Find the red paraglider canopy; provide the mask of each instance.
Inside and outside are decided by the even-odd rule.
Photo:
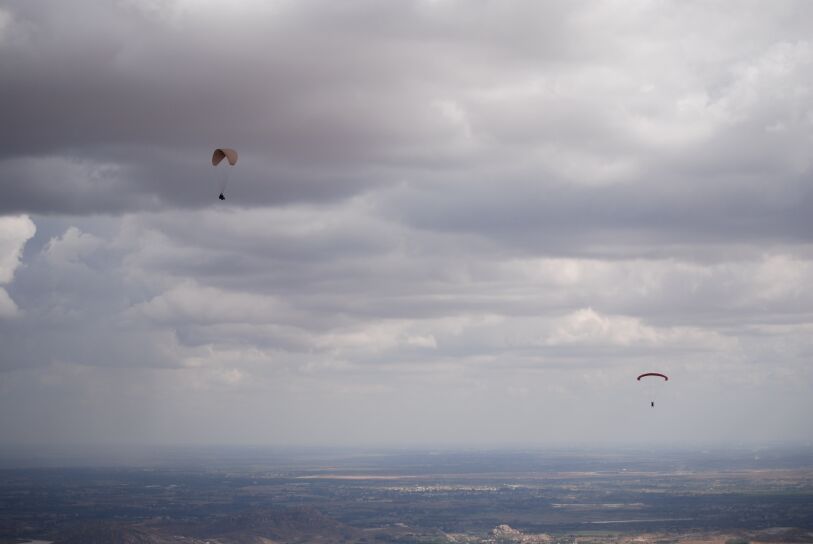
[[[650,376],[660,377],[664,379],[667,382],[669,378],[665,375],[660,373],[650,372],[648,373],[644,373],[638,376],[637,379],[639,382],[642,378]]]

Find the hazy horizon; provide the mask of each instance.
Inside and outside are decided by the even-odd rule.
[[[529,460],[547,464],[543,471],[554,471],[552,466],[568,466],[570,470],[586,470],[586,466],[606,458],[608,463],[606,470],[617,470],[616,463],[627,463],[631,470],[641,461],[661,463],[665,468],[675,463],[686,468],[698,463],[716,463],[726,470],[769,468],[813,469],[813,444],[776,443],[750,444],[626,444],[608,444],[491,445],[475,444],[388,444],[349,446],[321,445],[287,445],[181,444],[172,445],[94,444],[51,446],[20,445],[0,448],[0,470],[52,468],[115,468],[162,467],[166,468],[207,467],[213,469],[225,467],[250,468],[284,466],[314,469],[322,463],[348,468],[365,460],[376,460],[388,467],[388,459],[423,459],[421,465],[427,470],[441,470],[451,463],[458,468],[476,458],[487,465],[490,461],[506,470],[526,470]]]

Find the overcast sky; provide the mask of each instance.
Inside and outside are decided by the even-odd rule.
[[[782,442],[810,443],[813,438],[813,89],[813,2],[800,1],[676,1],[235,0],[225,4],[206,0],[0,1],[0,435],[6,445],[181,444],[355,445],[672,444]],[[222,203],[210,153],[216,146],[236,147],[240,155]],[[670,374],[653,410],[635,377],[646,370]]]

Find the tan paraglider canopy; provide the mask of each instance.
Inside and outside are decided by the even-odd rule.
[[[218,148],[214,150],[211,161],[213,166],[217,166],[225,157],[228,161],[229,165],[233,166],[237,163],[238,157],[237,151],[233,149],[229,148]]]

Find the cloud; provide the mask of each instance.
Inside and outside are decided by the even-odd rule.
[[[134,307],[133,311],[157,322],[171,322],[175,321],[221,323],[237,322],[241,323],[264,322],[270,321],[274,315],[285,310],[274,298],[230,292],[210,287],[201,287],[192,283],[182,283],[148,301]]]
[[[0,41],[2,41],[4,37],[5,33],[12,22],[12,17],[10,13],[3,9],[0,12]]]
[[[761,20],[713,9],[710,18],[696,6],[664,5],[660,11],[641,6],[609,14],[601,3],[519,3],[512,8],[410,2],[386,9],[361,0],[338,8],[326,2],[243,4],[225,13],[200,3],[121,2],[103,6],[86,3],[69,12],[55,3],[43,10],[21,2],[11,4],[4,60],[11,68],[3,100],[15,104],[3,142],[5,210],[85,213],[212,205],[216,189],[207,155],[215,145],[233,145],[241,150],[240,173],[236,173],[229,201],[247,206],[336,200],[406,180],[461,199],[437,198],[433,208],[452,221],[457,209],[475,209],[482,228],[513,219],[535,227],[628,229],[650,224],[652,209],[665,221],[651,236],[679,237],[686,220],[729,238],[746,227],[745,236],[776,223],[798,237],[810,231],[801,211],[810,196],[800,181],[808,172],[810,56],[804,25],[789,25],[780,37],[773,30],[788,21],[787,7],[760,8]],[[760,200],[764,170],[773,168],[773,191],[784,203]],[[419,221],[426,207],[407,198],[402,214]],[[708,30],[682,42],[684,24]],[[697,181],[700,171],[720,177],[713,185]],[[720,34],[714,16],[728,21],[728,32]],[[568,220],[554,210],[572,210]]]
[[[722,336],[695,328],[675,328],[662,330],[643,324],[640,319],[624,316],[603,316],[590,308],[575,311],[559,319],[546,342],[551,345],[602,344],[617,346],[635,346],[656,347],[671,346],[678,349],[695,349],[705,343],[707,348],[722,350],[733,347]]]
[[[20,265],[23,249],[27,241],[35,235],[36,228],[32,220],[26,215],[0,217],[0,283],[7,284],[13,281],[15,271]],[[0,288],[0,317],[14,317],[18,311],[18,307],[4,289]]]
[[[461,441],[636,440],[635,374],[654,366],[674,375],[664,426],[680,439],[810,437],[809,425],[797,415],[810,413],[811,218],[812,48],[813,10],[804,2],[726,4],[579,2],[426,2],[236,2],[225,11],[208,2],[128,0],[104,4],[79,0],[73,3],[8,1],[0,12],[1,98],[9,107],[0,140],[0,247],[0,304],[2,345],[0,410],[20,412],[19,422],[3,422],[3,436],[32,441],[101,440],[204,441],[332,443],[448,441],[451,427]],[[222,203],[209,159],[214,146],[236,147],[241,155]],[[783,397],[783,406],[765,405],[766,396]]]
[[[103,242],[96,236],[89,233],[85,233],[74,227],[69,227],[61,237],[51,239],[44,251],[44,258],[56,265],[64,265],[77,264],[102,246]]]

